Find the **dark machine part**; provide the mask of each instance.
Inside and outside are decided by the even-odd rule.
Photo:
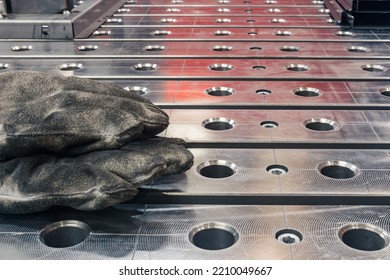
[[[329,13],[342,7],[338,4],[333,8],[319,0],[126,0],[106,18],[96,18],[90,25],[86,24],[86,38],[51,39],[21,36],[14,28],[11,37],[0,41],[0,71],[29,70],[86,78],[116,85],[149,99],[169,114],[170,124],[159,136],[183,138],[194,156],[194,165],[185,173],[169,176],[142,186],[134,199],[107,209],[95,212],[86,212],[57,207],[40,213],[23,215],[0,215],[0,258],[5,259],[254,259],[390,259],[390,124],[390,31],[375,28],[355,29],[342,25]],[[117,2],[87,0],[76,9],[104,4],[107,10],[113,9]],[[36,20],[41,20],[45,15],[37,15]]]
[[[7,13],[22,14],[53,14],[62,13],[65,11],[70,11],[74,6],[74,0],[44,0],[34,1],[12,0],[4,0],[7,8]]]

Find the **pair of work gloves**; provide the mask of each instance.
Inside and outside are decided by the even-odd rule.
[[[99,210],[129,200],[136,195],[140,186],[151,183],[160,176],[183,172],[193,165],[193,156],[187,149],[183,139],[155,137],[167,128],[169,121],[167,114],[143,97],[115,86],[81,78],[59,76],[36,72],[11,71],[0,74],[0,213],[28,213],[42,211],[55,205],[66,206],[81,210]]]

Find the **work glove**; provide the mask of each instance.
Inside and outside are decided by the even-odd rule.
[[[134,140],[148,138],[156,135],[165,130],[169,123],[168,116],[161,110],[146,99],[116,86],[76,77],[67,77],[35,72],[9,71],[0,75],[0,160],[9,159],[36,154],[52,152],[69,156],[73,156],[99,150],[112,149],[117,149]]]
[[[0,162],[0,212],[14,214],[38,212],[45,210],[55,205],[60,206],[66,206],[80,210],[98,210],[129,200],[137,194],[137,188],[145,184],[152,184],[154,180],[162,176],[183,172],[190,168],[193,163],[193,156],[187,149],[183,140],[174,138],[155,138],[132,142],[118,150],[111,150],[97,151],[73,157],[63,157],[56,155],[36,155],[18,158],[7,161]]]

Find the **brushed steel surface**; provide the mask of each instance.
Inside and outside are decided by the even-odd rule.
[[[321,1],[301,0],[253,0],[245,3],[241,0],[166,0],[158,1],[128,0],[122,8],[92,24],[100,27],[87,39],[61,40],[45,40],[5,39],[0,41],[0,73],[12,70],[29,70],[89,78],[114,84],[141,95],[162,107],[170,117],[170,125],[160,136],[184,138],[195,157],[194,167],[184,173],[163,178],[141,187],[138,199],[96,212],[82,212],[57,207],[42,213],[23,215],[0,215],[0,259],[287,259],[389,259],[390,227],[389,221],[390,127],[388,123],[390,98],[389,60],[390,30],[352,30],[336,24]]]

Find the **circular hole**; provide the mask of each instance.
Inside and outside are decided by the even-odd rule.
[[[365,47],[357,46],[352,46],[347,49],[347,50],[351,52],[364,53],[369,51],[369,49]]]
[[[316,131],[329,131],[334,130],[337,126],[336,122],[333,121],[328,119],[322,118],[313,118],[311,119],[305,120],[304,123],[305,127],[308,129]]]
[[[335,33],[337,36],[352,36],[353,34],[352,32],[348,31],[339,31]]]
[[[159,21],[162,23],[173,23],[177,22],[177,20],[173,18],[164,18]]]
[[[171,3],[176,4],[182,4],[185,2],[182,0],[172,0]]]
[[[215,22],[220,23],[230,23],[232,20],[228,18],[219,18],[215,20],[217,21]]]
[[[235,90],[233,88],[225,87],[214,87],[207,89],[206,92],[208,95],[215,96],[229,96],[235,93]]]
[[[84,46],[79,46],[78,49],[80,51],[94,51],[98,49],[98,46],[96,45],[82,45]]]
[[[88,225],[79,221],[71,220],[67,220],[54,223],[49,225],[42,230],[40,234],[40,241],[47,246],[55,248],[62,248],[74,246],[81,243],[86,240],[89,235],[91,231]]]
[[[370,72],[381,72],[385,71],[385,67],[380,65],[373,65],[367,64],[369,65],[364,65],[360,68],[362,68],[362,70]]]
[[[280,50],[286,52],[296,52],[300,50],[299,47],[293,46],[284,46],[280,47]]]
[[[218,179],[225,178],[229,177],[235,174],[237,170],[237,166],[234,163],[222,160],[212,160],[200,164],[197,168],[197,172],[201,175],[208,178]]]
[[[232,11],[228,8],[220,8],[216,10],[218,11],[216,12],[223,13],[228,13]]]
[[[214,71],[229,71],[235,68],[234,67],[234,66],[230,64],[225,64],[221,63],[223,64],[213,64],[209,66],[210,69]]]
[[[189,235],[189,239],[192,244],[199,248],[207,250],[220,250],[228,248],[235,244],[238,240],[239,236],[237,231],[232,227],[222,223],[207,223],[196,227],[190,231]]]
[[[236,122],[234,120],[225,118],[212,118],[205,120],[202,122],[202,126],[207,129],[212,130],[220,131],[224,130],[228,130],[233,128],[236,126]]]
[[[319,1],[315,0],[311,2],[314,4],[316,4],[321,5],[325,3],[323,1]]]
[[[177,13],[181,11],[179,8],[169,8],[165,10],[167,11],[165,12],[173,13]]]
[[[251,4],[253,2],[249,1],[243,1],[244,4]]]
[[[249,19],[245,21],[248,23],[254,23],[257,21],[253,19]]]
[[[260,47],[250,47],[250,50],[262,50],[262,48]]]
[[[268,0],[264,2],[267,4],[276,4],[279,2],[275,0]]]
[[[279,123],[278,123],[274,121],[264,121],[260,123],[261,126],[265,128],[275,128],[279,126]]]
[[[256,93],[260,95],[268,95],[272,93],[272,91],[267,89],[260,89],[256,90]]]
[[[293,92],[295,95],[303,97],[316,97],[320,95],[322,91],[316,88],[308,87],[300,87],[295,89],[294,88]]]
[[[279,231],[278,231],[275,236],[276,239],[281,242],[287,244],[293,244],[301,242],[303,239],[303,235],[299,232],[295,230],[291,229],[284,229]]]
[[[111,31],[109,30],[102,30],[100,31],[95,31],[94,30],[93,35],[97,36],[108,35],[112,34],[111,33]]]
[[[271,8],[271,9],[266,10],[270,13],[280,13],[281,11],[281,10],[276,8],[274,9]]]
[[[4,63],[0,63],[0,70],[4,70],[8,69],[9,65],[9,64]]]
[[[218,3],[221,4],[229,4],[230,2],[230,0],[219,0]]]
[[[139,63],[135,65],[134,64],[134,69],[138,71],[146,71],[155,70],[159,67],[157,66],[159,65],[150,63],[141,64],[143,63]]]
[[[22,46],[14,46],[10,49],[13,51],[19,52],[28,51],[32,49],[32,46],[30,45],[24,45]]]
[[[288,173],[288,168],[286,166],[280,165],[271,165],[266,168],[266,170],[267,172],[273,175],[282,175]]]
[[[218,30],[214,32],[214,35],[219,36],[228,36],[232,34],[232,32],[228,30]]]
[[[266,68],[266,66],[260,65],[255,65],[257,66],[253,66],[252,69],[257,70],[265,70]]]
[[[63,64],[59,66],[59,70],[64,71],[74,71],[81,70],[82,68],[82,64],[80,63],[71,63],[67,64]]]
[[[143,95],[148,93],[148,88],[144,87],[137,86],[134,86],[130,87],[125,87],[123,88],[131,93],[139,95]]]
[[[154,36],[167,36],[172,34],[172,32],[167,30],[155,30],[157,31],[153,31],[152,34]]]
[[[272,23],[287,23],[287,20],[282,18],[274,18],[269,21]]]
[[[159,45],[149,45],[145,47],[144,50],[147,51],[163,51],[165,48],[165,46]]]
[[[258,35],[258,32],[254,31],[251,31],[246,34],[250,35]]]
[[[328,161],[320,164],[318,167],[319,172],[323,175],[330,178],[339,179],[349,179],[355,177],[358,173],[358,168],[354,165],[344,161]]]
[[[244,12],[248,13],[252,13],[254,11],[250,9],[246,9]]]
[[[214,51],[230,51],[234,48],[232,46],[222,45],[215,45],[217,46],[213,46],[212,49]]]
[[[380,228],[376,226],[370,224],[364,223],[354,223],[342,227],[339,231],[339,237],[343,243],[352,248],[363,251],[377,251],[382,249],[388,246],[389,242],[389,237],[387,232]]]
[[[390,97],[390,88],[383,88],[379,90],[379,93],[384,96],[389,97]]]
[[[306,65],[302,64],[291,64],[287,66],[287,70],[292,71],[300,71],[298,72],[308,71],[309,69],[310,68]]]
[[[322,13],[330,13],[330,10],[328,9],[320,9],[319,12]]]
[[[274,33],[276,36],[291,36],[293,33],[290,31],[278,31]]]
[[[121,8],[120,10],[119,8],[117,12],[122,13],[128,13],[132,10],[125,8]]]
[[[114,18],[110,19],[107,19],[106,22],[111,23],[118,23],[122,22],[122,19],[118,18]]]

